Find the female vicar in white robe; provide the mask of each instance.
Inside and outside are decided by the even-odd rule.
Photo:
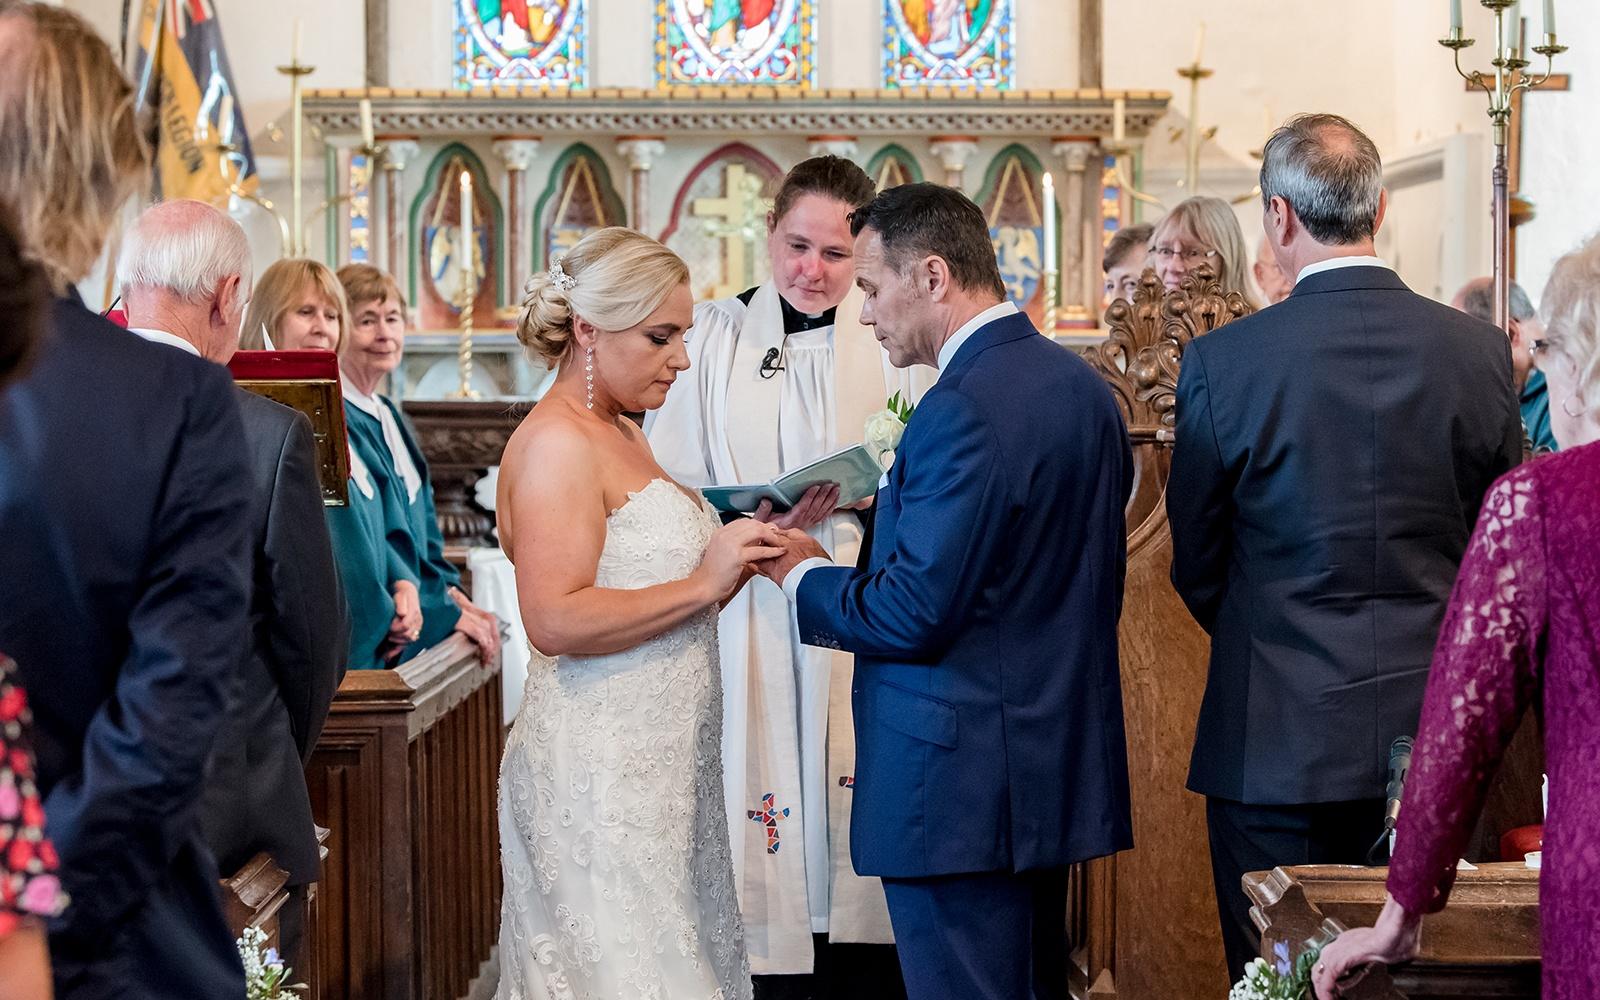
[[[659,462],[679,482],[700,486],[761,482],[861,440],[865,423],[896,391],[915,398],[935,374],[895,370],[870,332],[859,325],[860,301],[854,282],[849,214],[875,196],[873,183],[857,165],[839,157],[823,156],[804,161],[785,176],[768,219],[771,280],[738,296],[697,305],[688,344],[692,365],[644,425]],[[724,690],[724,781],[739,892],[752,968],[759,975],[809,974],[836,963],[814,954],[814,933],[835,943],[891,943],[892,937],[880,883],[855,876],[849,857],[848,834],[855,751],[850,699],[853,656],[801,645],[789,603],[778,588],[759,578],[730,602],[720,618]],[[815,493],[787,515],[758,514],[811,532],[840,562],[854,562],[862,539],[862,520],[855,511],[816,510]]]

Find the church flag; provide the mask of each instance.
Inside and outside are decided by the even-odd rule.
[[[211,0],[141,0],[138,54],[134,74],[141,100],[156,105],[158,126],[156,144],[156,185],[159,198],[190,198],[220,204],[228,195],[228,177],[236,177],[243,192],[253,193],[258,182],[251,147],[240,104],[235,98],[233,80],[219,25]],[[222,154],[216,144],[229,141],[238,147],[234,153]],[[223,154],[230,158],[226,178],[218,160]]]

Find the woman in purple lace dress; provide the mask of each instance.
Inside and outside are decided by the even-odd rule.
[[[1533,345],[1549,383],[1553,426],[1564,451],[1520,467],[1501,479],[1487,497],[1438,639],[1388,879],[1389,898],[1375,927],[1350,930],[1327,948],[1313,974],[1319,998],[1339,997],[1338,978],[1360,964],[1408,960],[1417,953],[1422,916],[1445,907],[1460,856],[1496,766],[1527,704],[1536,701],[1542,707],[1549,787],[1540,887],[1544,999],[1589,1000],[1600,995],[1600,541],[1600,438],[1600,237],[1557,263],[1541,305],[1548,338]]]

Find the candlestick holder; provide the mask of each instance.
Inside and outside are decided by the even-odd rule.
[[[476,296],[475,275],[469,271],[463,271],[462,286],[457,295],[459,310],[458,372],[460,385],[450,394],[450,398],[472,400],[481,398],[480,394],[471,386],[474,364],[473,352],[474,308]]]
[[[1058,305],[1059,295],[1059,270],[1053,266],[1047,268],[1043,273],[1046,309],[1043,318],[1046,335],[1054,335],[1056,328],[1059,309]]]
[[[287,253],[292,243],[292,236],[289,221],[273,202],[265,197],[244,189],[240,183],[245,165],[240,146],[232,141],[218,141],[210,147],[217,153],[218,167],[229,196],[252,203],[263,210],[277,223],[280,237],[280,253]]]
[[[300,63],[297,55],[289,63],[276,67],[276,72],[289,78],[291,94],[291,152],[290,157],[291,203],[290,215],[298,224],[304,217],[302,213],[304,120],[302,84],[303,78],[313,73],[316,68]],[[302,228],[297,225],[294,233],[295,238],[290,247],[290,255],[294,257],[305,256],[305,246]]]
[[[1492,12],[1494,20],[1494,56],[1491,60],[1492,74],[1477,70],[1468,71],[1462,67],[1461,52],[1475,44],[1475,40],[1466,36],[1462,27],[1454,26],[1438,44],[1452,51],[1456,72],[1471,85],[1482,89],[1487,97],[1495,154],[1492,178],[1494,238],[1493,288],[1494,322],[1504,330],[1509,330],[1509,293],[1510,201],[1508,151],[1511,123],[1515,107],[1513,99],[1518,92],[1535,89],[1547,82],[1553,73],[1553,58],[1567,50],[1553,33],[1545,33],[1545,44],[1534,47],[1533,51],[1547,59],[1543,75],[1524,76],[1521,71],[1531,64],[1522,51],[1520,24],[1508,24],[1507,14],[1516,0],[1480,0],[1481,5]]]

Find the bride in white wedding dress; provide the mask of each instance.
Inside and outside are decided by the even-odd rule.
[[[689,365],[682,338],[693,320],[687,268],[670,249],[630,229],[608,228],[584,237],[556,266],[529,281],[518,337],[560,370],[554,385],[511,437],[502,460],[497,501],[501,542],[515,565],[520,611],[536,654],[501,766],[499,807],[504,893],[499,948],[502,1000],[748,1000],[751,984],[734,886],[720,768],[721,693],[717,635],[717,609],[750,578],[752,563],[779,554],[776,528],[747,519],[725,527],[701,497],[676,485],[657,465],[642,433],[624,414],[659,407],[675,376]]]

